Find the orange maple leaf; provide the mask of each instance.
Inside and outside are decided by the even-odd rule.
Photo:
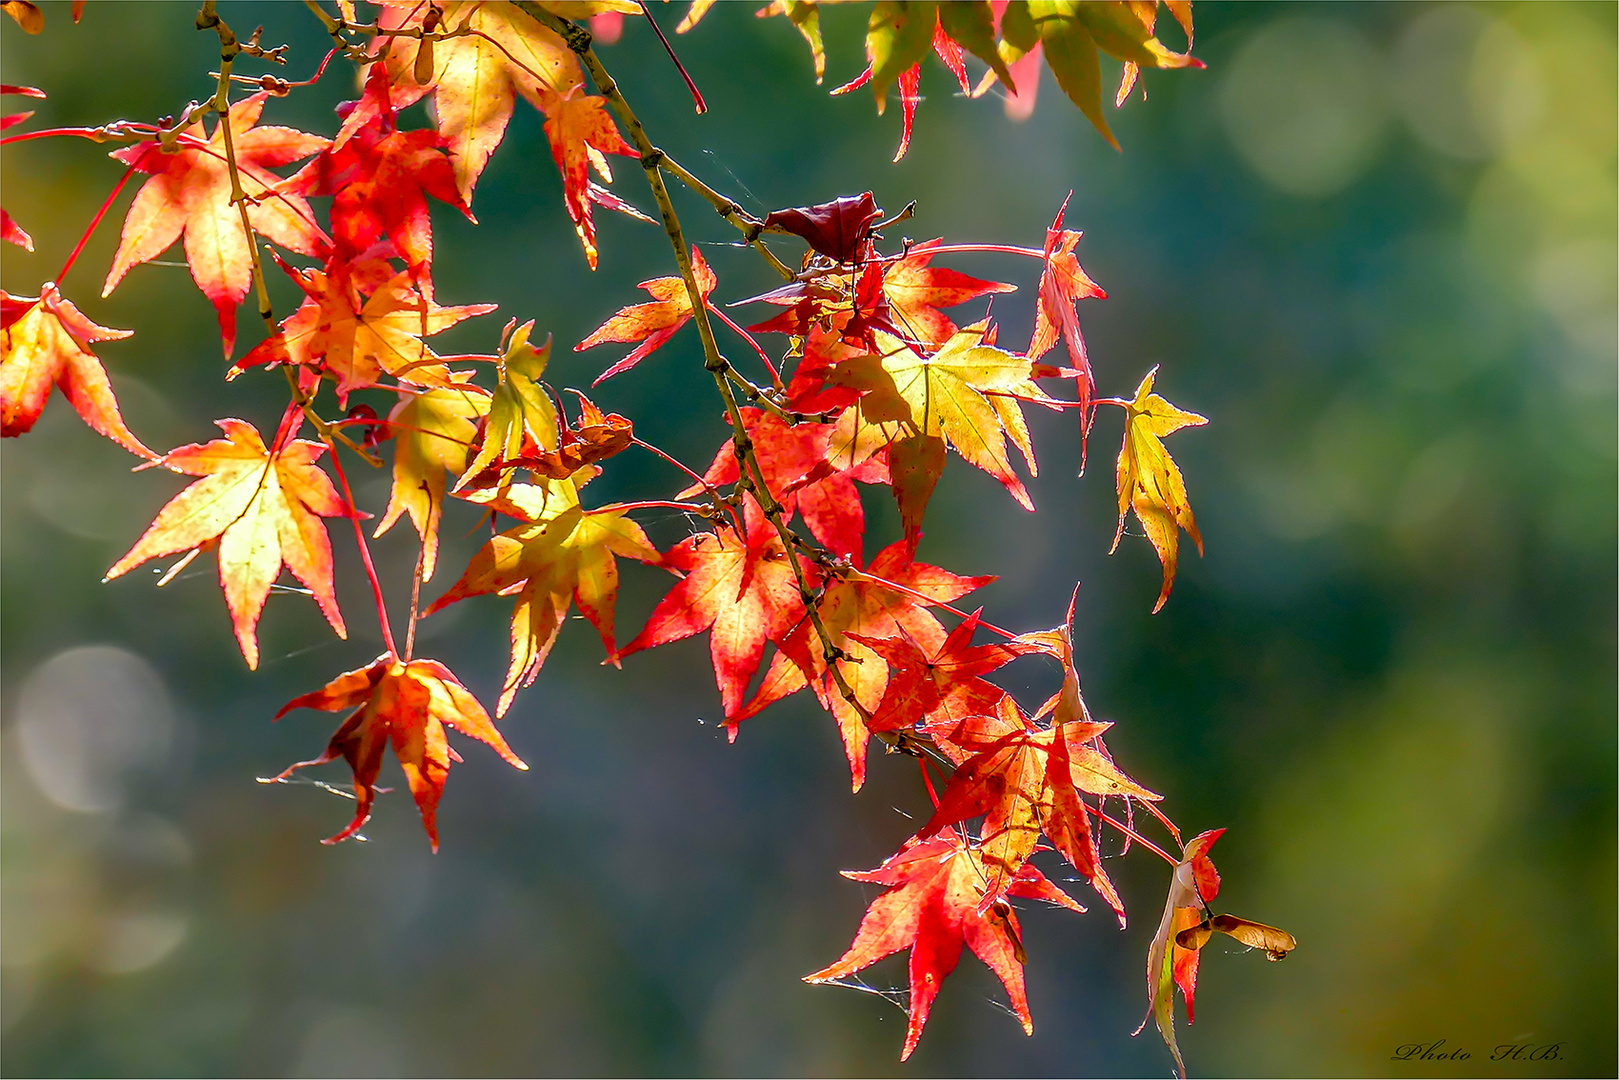
[[[598,259],[595,243],[595,228],[590,208],[591,196],[590,168],[594,167],[604,181],[611,182],[611,173],[604,156],[609,153],[638,158],[638,152],[624,141],[605,109],[606,98],[584,94],[582,86],[573,86],[564,92],[545,95],[543,106],[547,116],[544,126],[552,148],[553,155],[563,179],[565,207],[580,240],[590,267],[595,270]]]
[[[250,668],[256,668],[259,656],[256,635],[258,617],[283,564],[309,589],[324,615],[341,638],[347,632],[334,595],[332,555],[328,535],[319,518],[345,516],[349,511],[324,472],[314,464],[326,447],[306,440],[290,440],[272,454],[253,425],[235,418],[215,421],[228,437],[177,448],[158,460],[172,471],[202,477],[166,504],[139,540],[107,573],[104,581],[116,578],[148,560],[194,548],[186,563],[205,546],[217,546],[220,578],[240,648]]]
[[[573,348],[577,352],[608,342],[639,342],[635,349],[612,365],[593,381],[593,386],[634,366],[668,341],[694,314],[682,276],[672,276],[647,280],[638,284],[654,298],[651,302],[625,306]],[[694,277],[703,296],[708,297],[716,287],[717,279],[697,248],[692,248],[692,266]]]
[[[483,708],[446,667],[433,659],[404,660],[386,653],[367,667],[343,674],[319,690],[294,698],[275,715],[276,720],[298,707],[334,711],[358,707],[337,730],[321,757],[293,764],[268,783],[283,781],[295,770],[344,757],[353,771],[357,813],[346,827],[321,843],[334,844],[355,835],[370,817],[384,749],[391,741],[435,852],[439,845],[436,812],[451,763],[461,759],[446,741],[446,726],[491,745],[506,762],[523,771],[529,767],[511,751]]]
[[[180,149],[168,155],[157,141],[143,142],[111,152],[112,157],[151,177],[135,196],[124,224],[120,243],[101,294],[108,296],[132,267],[157,257],[184,234],[184,246],[192,277],[217,311],[226,356],[233,354],[236,309],[248,292],[253,274],[251,251],[232,195],[222,124],[207,136],[200,120],[181,133]],[[229,121],[235,158],[253,229],[284,248],[308,255],[318,254],[328,242],[304,198],[280,191],[281,179],[267,170],[314,154],[329,144],[326,139],[284,127],[255,127],[268,94],[261,92],[230,106]]]
[[[983,814],[981,857],[986,867],[985,905],[1000,897],[1033,852],[1042,832],[1113,908],[1124,926],[1124,904],[1103,868],[1081,793],[1124,796],[1155,801],[1159,796],[1135,784],[1101,754],[1087,746],[1111,725],[1080,720],[1039,729],[1022,722],[1008,733],[991,738],[977,737],[959,728],[949,741],[976,752],[956,769],[933,817],[918,835],[926,837],[947,826]],[[963,722],[962,729],[974,727],[971,720]],[[1016,714],[1015,703],[1006,712]]]
[[[467,203],[490,155],[503,138],[518,93],[540,110],[544,93],[563,93],[584,82],[579,63],[560,38],[509,2],[461,0],[437,5],[439,26],[476,31],[468,35],[431,42],[429,60],[421,62],[422,41],[392,36],[379,41],[379,50],[389,69],[394,107],[401,109],[431,92],[439,131],[453,160],[458,188]],[[383,29],[419,28],[431,7],[416,0],[384,0],[378,21]]]
[[[384,372],[413,385],[444,388],[455,385],[442,361],[420,339],[437,334],[469,317],[495,311],[496,304],[479,304],[443,307],[413,281],[412,272],[405,271],[378,285],[367,300],[355,275],[285,268],[306,292],[306,299],[299,309],[283,321],[281,333],[255,347],[229,372],[230,379],[254,364],[293,363],[314,366],[336,379],[338,400],[345,403],[350,392],[375,385]]]
[[[52,386],[58,387],[90,427],[136,454],[151,460],[158,457],[126,428],[102,364],[89,349],[89,343],[129,337],[133,331],[110,329],[91,322],[70,302],[62,298],[54,283],[45,283],[38,298],[15,297],[0,290],[0,415],[4,415],[0,433],[11,438],[28,432],[41,415]]]

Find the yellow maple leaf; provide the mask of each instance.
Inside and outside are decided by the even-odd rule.
[[[573,602],[596,628],[611,659],[617,660],[613,613],[618,586],[617,555],[659,565],[664,560],[639,526],[622,512],[610,508],[588,511],[579,506],[577,487],[597,471],[591,465],[568,480],[549,480],[537,485],[517,484],[490,496],[473,497],[521,520],[518,525],[491,538],[474,557],[459,580],[426,610],[428,615],[464,597],[492,593],[516,596],[511,625],[511,658],[495,714],[503,717],[519,689],[531,683],[539,671]]]
[[[389,414],[395,440],[393,482],[389,504],[374,534],[379,537],[407,512],[423,543],[421,580],[429,580],[435,570],[439,530],[447,475],[464,473],[479,420],[491,409],[489,392],[468,382],[406,396]]]
[[[1190,507],[1182,475],[1160,438],[1184,427],[1207,424],[1207,418],[1177,408],[1152,391],[1157,367],[1144,378],[1127,410],[1125,431],[1116,469],[1119,521],[1110,553],[1117,549],[1129,513],[1133,510],[1160,559],[1163,569],[1163,586],[1153,612],[1160,610],[1170,594],[1177,568],[1179,529],[1186,529],[1202,555],[1203,543]]]

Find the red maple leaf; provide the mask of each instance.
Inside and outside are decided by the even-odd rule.
[[[918,835],[925,837],[951,825],[983,814],[982,857],[987,869],[984,903],[988,904],[1013,882],[1043,833],[1116,912],[1123,927],[1124,905],[1103,868],[1082,794],[1117,795],[1152,800],[1160,797],[1134,783],[1097,751],[1087,746],[1111,725],[1076,721],[1041,730],[1026,723],[989,740],[974,732],[969,720],[949,740],[975,753],[955,770],[934,814]]]
[[[53,386],[59,388],[88,425],[125,448],[149,460],[158,457],[129,431],[121,416],[104,368],[89,348],[90,343],[129,337],[132,331],[103,328],[88,319],[48,281],[37,298],[15,297],[0,290],[0,433],[11,438],[28,432],[39,418]]]
[[[900,329],[903,336],[935,345],[943,345],[959,329],[940,309],[957,305],[987,294],[1013,292],[1017,287],[1008,283],[981,280],[953,269],[930,266],[933,251],[942,244],[942,239],[934,239],[911,247],[904,258],[894,261],[884,271],[883,288],[890,307],[891,319]]]
[[[766,640],[780,643],[804,617],[804,606],[794,574],[776,533],[755,510],[746,515],[748,534],[744,541],[730,525],[685,539],[664,555],[665,565],[686,575],[656,606],[642,632],[619,652],[619,657],[711,630],[710,651],[725,714],[729,717],[741,707],[746,690],[761,661]]]
[[[30,251],[34,250],[32,238],[18,225],[4,209],[0,207],[0,238]],[[36,98],[45,98],[45,93],[37,88],[7,84],[0,84],[0,95],[15,95]],[[6,130],[25,121],[34,115],[33,110],[0,116],[0,131]]]
[[[786,520],[799,513],[814,536],[830,551],[859,561],[863,553],[864,514],[855,481],[873,484],[888,484],[886,460],[876,457],[851,470],[839,470],[828,461],[828,444],[834,428],[831,424],[787,424],[774,414],[753,407],[740,410],[768,489],[780,500]],[[724,443],[702,478],[710,487],[734,483],[740,478],[732,442]],[[678,497],[685,498],[702,489],[699,484],[682,491]]]
[[[898,730],[913,726],[994,714],[1006,692],[980,677],[1023,655],[1037,651],[1037,647],[1019,642],[971,644],[979,625],[979,612],[975,611],[930,651],[908,636],[858,639],[895,668],[870,726],[873,731]]]
[[[824,983],[842,979],[899,950],[909,948],[909,1023],[901,1060],[907,1059],[915,1048],[943,981],[956,967],[964,944],[998,976],[1027,1035],[1033,1030],[1023,979],[1023,950],[1017,917],[1008,904],[997,903],[985,910],[980,907],[985,868],[978,854],[953,828],[933,838],[912,843],[871,872],[844,871],[850,879],[890,886],[871,903],[848,951],[836,963],[803,978],[808,982]],[[1005,891],[1006,895],[1036,899],[1082,912],[1083,908],[1030,864],[1023,865]]]
[[[529,768],[510,749],[483,708],[446,667],[434,660],[404,660],[386,653],[369,666],[343,674],[319,690],[295,698],[277,711],[276,720],[297,708],[312,708],[330,712],[356,708],[336,731],[322,756],[290,766],[273,780],[281,781],[298,769],[344,758],[352,769],[357,812],[348,825],[321,843],[334,844],[355,835],[371,815],[383,753],[390,742],[404,771],[435,853],[439,847],[436,812],[451,763],[462,759],[446,742],[446,726],[490,745],[505,761],[521,770]]]
[[[222,124],[207,136],[200,120],[181,133],[178,151],[166,155],[157,141],[139,143],[110,153],[115,159],[151,176],[134,198],[124,224],[121,241],[101,293],[108,296],[131,268],[158,256],[184,235],[184,249],[193,279],[216,308],[226,357],[234,351],[235,309],[246,296],[252,280],[252,257],[237,206],[233,204]],[[317,255],[328,242],[302,196],[280,190],[283,180],[267,170],[310,156],[329,145],[326,139],[284,127],[255,127],[268,94],[261,92],[230,106],[229,122],[238,174],[248,201],[248,218],[255,232],[294,252]]]
[[[1076,388],[1087,430],[1096,384],[1080,329],[1076,307],[1077,301],[1088,298],[1106,299],[1107,294],[1086,275],[1073,254],[1073,249],[1082,236],[1081,232],[1063,229],[1062,224],[1068,201],[1066,197],[1051,227],[1047,230],[1044,251],[1044,266],[1039,287],[1036,321],[1027,355],[1031,360],[1038,359],[1053,347],[1060,336],[1065,343],[1072,366],[1076,371]]]
[[[905,634],[932,650],[943,642],[947,633],[926,607],[929,601],[947,603],[992,581],[994,577],[961,577],[941,568],[916,562],[904,542],[897,542],[880,551],[865,571],[857,570],[828,587],[817,608],[834,646],[847,657],[836,661],[838,671],[868,714],[879,706],[888,683],[888,664],[861,639]],[[843,696],[827,666],[814,628],[805,622],[781,643],[756,695],[742,710],[726,719],[733,742],[737,724],[809,684],[837,721],[851,769],[852,788],[857,792],[863,784],[869,731],[861,714]],[[909,593],[892,588],[885,581],[904,587]]]
[[[430,130],[399,131],[389,95],[388,74],[383,62],[372,64],[362,98],[352,106],[334,143],[285,183],[283,190],[304,195],[333,195],[331,218],[335,259],[352,260],[369,250],[380,238],[387,237],[412,270],[423,273],[432,259],[432,235],[427,195],[456,207],[469,221],[476,221],[456,186],[454,171],[440,135]]]

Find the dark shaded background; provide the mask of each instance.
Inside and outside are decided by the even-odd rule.
[[[1037,414],[1036,517],[971,468],[952,466],[930,511],[923,559],[1001,580],[979,594],[996,622],[1026,630],[1057,623],[1073,580],[1083,580],[1076,641],[1089,701],[1117,726],[1110,745],[1188,830],[1231,826],[1218,851],[1229,909],[1290,928],[1303,944],[1283,965],[1217,947],[1205,958],[1197,1024],[1182,1036],[1194,1072],[1255,1075],[1611,1075],[1615,1073],[1615,19],[1613,6],[1233,6],[1197,5],[1199,72],[1148,73],[1149,98],[1117,113],[1118,155],[1046,81],[1033,119],[1011,124],[995,100],[965,101],[931,60],[910,156],[891,166],[899,118],[824,92],[860,70],[860,11],[827,11],[828,83],[817,89],[793,28],[726,4],[677,45],[713,108],[700,120],[644,26],[603,52],[657,141],[755,211],[872,189],[889,209],[918,200],[911,236],[1036,244],[1067,191],[1084,265],[1112,296],[1082,309],[1103,393],[1128,393],[1153,363],[1168,398],[1214,421],[1173,438],[1208,545],[1155,617],[1157,563],[1137,536],[1109,560],[1115,416],[1104,413],[1084,480],[1072,420]],[[804,699],[777,706],[726,746],[702,638],[603,669],[593,633],[574,625],[503,725],[528,775],[473,745],[449,782],[436,858],[403,794],[382,797],[366,844],[319,847],[350,806],[317,787],[253,783],[322,747],[335,720],[309,711],[269,724],[280,703],[379,652],[350,538],[333,529],[352,640],[336,641],[305,597],[277,596],[260,624],[266,663],[250,676],[232,641],[209,555],[162,591],[146,572],[98,583],[181,479],[143,471],[54,399],[34,433],[3,448],[3,1068],[9,1074],[1168,1074],[1156,1036],[1127,1037],[1143,1011],[1142,960],[1164,892],[1164,867],[1142,854],[1110,864],[1134,916],[1123,934],[1106,915],[1030,910],[1025,921],[1035,1038],[1022,1037],[989,973],[969,958],[949,981],[913,1062],[897,1063],[904,1016],[882,998],[798,981],[845,949],[871,891],[835,872],[873,865],[905,839],[924,803],[908,760],[877,758],[867,790],[852,798],[832,725]],[[635,295],[634,281],[672,272],[660,231],[601,211],[602,270],[588,274],[565,216],[539,117],[523,102],[476,195],[480,228],[436,212],[440,300],[502,304],[434,347],[488,351],[505,317],[532,318],[566,347]],[[211,437],[216,414],[273,426],[285,390],[259,374],[225,386],[211,310],[178,266],[140,266],[110,299],[97,299],[127,192],[64,286],[94,320],[138,333],[100,349],[134,430],[157,449]],[[45,87],[36,126],[155,118],[209,92],[215,39],[193,31],[191,4],[93,4],[78,28],[52,3],[42,38],[0,28],[4,81]],[[120,170],[93,143],[50,139],[5,150],[4,198],[39,250],[4,249],[4,288],[31,295],[56,269]],[[705,462],[725,432],[690,331],[598,397],[689,463]],[[505,665],[504,601],[471,600],[423,623],[423,644],[490,701]],[[701,203],[678,196],[730,299],[770,287],[766,270]],[[326,41],[301,5],[220,4],[227,20],[293,46],[291,73],[311,71]],[[987,256],[954,264],[1024,286],[995,308],[1013,343],[1029,328],[1033,263]],[[664,495],[676,481],[660,465],[627,453],[589,493],[595,501]],[[269,106],[266,120],[326,132],[349,75]],[[620,625],[632,634],[669,580],[641,567],[626,570]],[[415,551],[403,527],[376,545],[398,613]],[[560,349],[551,372],[558,385],[586,385],[610,358]],[[1396,1047],[1441,1039],[1471,1060],[1399,1064]],[[1495,1046],[1558,1043],[1556,1061],[1490,1063]],[[445,582],[471,550],[470,517],[446,528]],[[884,494],[875,492],[869,553],[898,533]],[[1050,672],[1013,668],[1014,690],[1044,693]],[[654,538],[673,544],[691,523],[651,514]],[[904,984],[898,958],[867,973],[877,988]],[[381,511],[387,480],[358,480],[361,503]],[[651,208],[631,161],[616,189]]]

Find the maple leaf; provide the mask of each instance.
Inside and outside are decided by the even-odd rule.
[[[902,107],[902,138],[893,160],[896,164],[907,152],[913,131],[916,108],[920,100],[920,62],[931,48],[956,77],[963,93],[969,92],[970,86],[963,61],[963,43],[951,34],[952,28],[970,42],[975,53],[987,47],[988,55],[995,56],[992,40],[992,21],[988,4],[898,2],[889,0],[875,4],[869,20],[866,42],[867,69],[854,79],[831,92],[837,96],[870,84],[874,90],[879,116],[885,112],[887,85],[897,81]],[[997,56],[992,65],[1000,65]]]
[[[415,393],[406,393],[387,417],[394,439],[393,481],[389,504],[373,535],[382,536],[402,515],[408,513],[422,541],[421,581],[430,580],[435,570],[439,531],[448,474],[458,476],[465,470],[478,423],[490,410],[490,393],[470,383],[466,374],[454,373],[452,386]]]
[[[1152,391],[1157,369],[1153,368],[1139,385],[1133,401],[1127,406],[1126,428],[1116,469],[1119,522],[1110,552],[1117,549],[1128,513],[1133,509],[1163,566],[1163,587],[1152,612],[1162,609],[1173,586],[1178,560],[1178,532],[1184,527],[1202,555],[1203,547],[1179,469],[1162,444],[1161,437],[1187,426],[1198,426],[1208,423],[1206,418],[1177,408]]]
[[[925,724],[963,719],[968,716],[994,714],[1007,693],[981,677],[1020,656],[1037,650],[1035,646],[1020,642],[971,644],[979,625],[979,612],[973,612],[933,648],[925,648],[908,636],[859,639],[895,669],[869,726],[874,731],[898,730]]]
[[[960,49],[964,49],[988,65],[1008,88],[1015,92],[1016,88],[1012,77],[998,51],[995,40],[996,18],[992,5],[986,0],[971,0],[971,2],[955,2],[941,3],[938,8],[939,30]],[[962,73],[958,73],[958,78],[967,90]]]
[[[826,61],[823,41],[819,21],[818,3],[814,0],[774,0],[755,14],[760,18],[784,15],[805,39],[811,50],[816,84],[821,84],[824,78]],[[686,32],[697,22],[714,0],[694,0],[692,9],[677,28],[677,32]]]
[[[453,161],[458,188],[467,204],[488,158],[503,137],[518,93],[540,110],[546,93],[561,94],[582,84],[583,77],[577,60],[561,39],[510,2],[466,0],[430,6],[413,0],[391,0],[383,4],[378,21],[382,29],[419,28],[431,10],[440,11],[438,25],[453,29],[465,28],[475,33],[432,42],[428,62],[419,64],[420,40],[396,36],[379,40],[378,50],[389,70],[394,106],[402,109],[431,92],[438,128]]]
[[[4,209],[0,207],[0,238],[32,252],[34,248],[32,239],[14,220]],[[25,96],[35,98],[45,98],[45,93],[37,88],[7,84],[0,84],[0,95]],[[22,123],[34,115],[33,110],[0,116],[0,132]]]
[[[223,123],[206,135],[201,120],[182,131],[178,151],[164,154],[158,141],[143,142],[111,152],[110,156],[142,173],[152,174],[134,198],[124,222],[120,244],[101,293],[108,296],[132,267],[155,258],[183,236],[186,257],[194,281],[216,309],[226,358],[234,351],[236,309],[251,288],[252,254],[238,209],[232,202]],[[285,248],[306,255],[319,254],[328,242],[307,202],[299,195],[281,190],[282,180],[268,170],[309,156],[329,145],[326,139],[284,127],[255,127],[268,94],[261,92],[232,105],[227,113],[239,179],[247,199],[247,217],[254,231]]]
[[[326,448],[320,443],[289,439],[272,454],[252,424],[229,418],[216,421],[227,438],[179,447],[158,459],[166,469],[200,478],[167,503],[135,545],[109,569],[104,580],[116,578],[148,560],[185,550],[217,545],[220,578],[238,642],[250,669],[258,667],[257,621],[283,563],[308,588],[325,617],[341,638],[347,634],[333,591],[331,543],[320,517],[346,516],[351,513],[316,462]]]
[[[725,715],[730,717],[740,709],[748,685],[761,662],[766,640],[779,643],[804,619],[804,603],[797,580],[776,533],[756,510],[745,515],[746,539],[729,525],[685,539],[665,554],[665,564],[686,576],[656,605],[641,633],[618,653],[619,657],[709,631],[711,657]],[[806,565],[807,584],[814,587],[813,568]]]
[[[683,278],[678,275],[647,280],[638,284],[654,298],[651,302],[626,306],[572,348],[576,353],[607,342],[640,343],[630,353],[612,365],[593,381],[593,386],[615,375],[632,368],[665,343],[694,316]],[[693,275],[705,300],[716,287],[717,279],[697,248],[691,250]]]
[[[1072,720],[1041,730],[1025,724],[992,739],[975,738],[965,723],[949,741],[976,752],[955,770],[932,818],[918,834],[924,838],[968,818],[985,815],[980,853],[986,868],[984,904],[997,899],[1032,854],[1042,832],[1115,911],[1124,927],[1124,905],[1103,867],[1081,793],[1125,796],[1154,801],[1160,797],[1134,783],[1088,744],[1111,725]]]
[[[310,366],[335,378],[339,401],[345,403],[350,392],[376,385],[384,372],[416,386],[443,387],[454,385],[442,361],[420,339],[443,331],[469,317],[494,311],[496,305],[482,304],[442,307],[421,289],[408,269],[377,285],[369,299],[363,299],[360,281],[340,267],[328,271],[295,269],[283,266],[307,295],[301,307],[281,322],[281,333],[255,347],[229,372],[228,379],[257,364],[290,363]]]
[[[1182,859],[1172,872],[1170,888],[1162,917],[1149,949],[1146,971],[1149,1009],[1136,1033],[1152,1018],[1175,1060],[1178,1075],[1185,1078],[1185,1066],[1174,1036],[1173,995],[1177,984],[1185,997],[1190,1024],[1199,954],[1196,950],[1182,948],[1172,940],[1177,932],[1197,924],[1207,906],[1218,894],[1221,879],[1207,853],[1225,830],[1217,829],[1200,834],[1185,845]]]
[[[833,431],[832,425],[803,423],[790,425],[771,412],[745,406],[740,411],[752,448],[768,489],[777,496],[788,521],[796,510],[812,533],[829,551],[858,560],[862,555],[864,514],[855,482],[887,483],[886,463],[880,457],[870,459],[854,470],[839,470],[827,462],[827,447]],[[737,482],[740,476],[732,442],[723,444],[702,478],[710,488]],[[677,496],[685,498],[703,489],[702,485],[692,485]]]
[[[838,331],[847,341],[864,343],[870,331],[881,330],[912,345],[937,347],[947,341],[959,328],[939,309],[960,304],[985,294],[1015,291],[1016,286],[973,278],[958,271],[928,265],[941,241],[936,239],[910,247],[905,256],[882,265],[871,263],[856,278],[849,274],[829,274],[790,284],[738,303],[766,302],[790,309],[769,320],[750,326],[749,330],[805,336],[819,325]]]
[[[983,856],[993,872],[989,885],[1005,884],[1033,851],[1041,830],[1117,912],[1123,927],[1123,904],[1103,869],[1080,795],[1132,797],[1150,804],[1160,798],[1123,774],[1101,747],[1100,736],[1112,725],[1093,722],[1083,702],[1072,652],[1072,624],[1077,596],[1077,586],[1063,626],[986,646],[969,646],[977,615],[962,624],[925,670],[895,641],[880,651],[909,668],[896,682],[894,703],[885,700],[879,723],[891,707],[940,716],[923,728],[957,767],[933,817],[920,835],[984,813]],[[1053,712],[1052,727],[1041,730],[1026,717],[1007,693],[977,677],[1017,656],[1039,651],[1055,657],[1063,666],[1064,685],[1038,713]],[[951,727],[951,716],[963,718]]]
[[[1168,8],[1187,36],[1188,53],[1192,44],[1193,32],[1191,0],[1163,0],[1164,6]],[[1132,60],[1125,60],[1120,84],[1115,96],[1115,108],[1122,106],[1138,78],[1140,65]],[[1154,32],[1158,4],[1155,0],[1149,4],[1143,3],[1130,5],[1138,23],[1149,36]]]
[[[1182,860],[1174,868],[1163,914],[1150,947],[1147,962],[1148,1013],[1134,1034],[1139,1034],[1148,1019],[1153,1020],[1175,1060],[1178,1074],[1184,1078],[1185,1068],[1174,1032],[1173,998],[1176,987],[1182,992],[1189,1024],[1193,1022],[1193,1006],[1200,951],[1214,932],[1226,933],[1247,946],[1264,950],[1268,959],[1278,961],[1298,946],[1295,938],[1284,930],[1229,915],[1209,913],[1208,906],[1217,896],[1222,882],[1208,852],[1226,830],[1222,828],[1202,833],[1184,845]]]
[[[1151,34],[1156,3],[1089,3],[1073,0],[1015,0],[1007,5],[999,22],[1002,38],[999,49],[1003,62],[1010,66],[1038,47],[1043,49],[1047,63],[1064,92],[1116,150],[1120,147],[1108,126],[1102,104],[1099,50],[1138,67],[1170,68],[1203,67],[1202,61],[1168,49]]]
[[[580,507],[577,488],[584,480],[568,479],[537,485],[511,485],[491,504],[505,513],[520,517],[520,524],[491,538],[476,554],[458,581],[426,610],[428,615],[469,596],[491,593],[516,596],[511,625],[511,657],[495,715],[504,716],[517,692],[537,677],[573,602],[597,629],[611,661],[618,662],[614,631],[614,609],[618,586],[617,555],[660,566],[666,562],[636,523],[612,507],[589,511]],[[674,551],[667,563],[681,567]]]
[[[891,321],[891,307],[884,287],[884,268],[878,261],[870,261],[854,273],[821,273],[735,303],[765,302],[789,308],[777,316],[748,328],[757,332],[777,332],[802,337],[817,328],[835,329],[846,344],[863,346],[867,352],[876,348],[873,332],[880,330],[902,340],[910,340],[908,335]]]
[[[1079,300],[1089,298],[1106,299],[1106,293],[1087,276],[1072,253],[1083,233],[1061,228],[1071,192],[1059,209],[1053,224],[1046,233],[1042,274],[1039,286],[1035,326],[1026,355],[1033,361],[1048,353],[1061,336],[1076,374],[1076,387],[1085,429],[1088,434],[1095,390],[1095,381],[1079,325],[1076,305]]]
[[[496,466],[501,477],[508,476],[510,467],[506,463],[520,456],[528,445],[555,451],[558,446],[558,422],[555,409],[540,382],[549,361],[550,339],[537,348],[529,341],[535,324],[532,319],[512,332],[497,365],[498,385],[493,395],[481,442],[475,455],[458,480],[455,489],[458,493]]]
[[[824,983],[842,979],[901,949],[909,948],[909,1023],[901,1060],[907,1060],[916,1046],[943,981],[956,967],[964,944],[998,976],[1027,1035],[1033,1028],[1023,980],[1023,950],[1018,920],[1009,905],[999,904],[986,911],[979,908],[985,869],[979,856],[954,829],[904,848],[871,872],[844,871],[846,878],[889,886],[871,903],[848,951],[836,963],[803,978],[805,982]],[[1085,910],[1030,864],[1024,864],[1006,890],[1006,895],[1036,899],[1078,911]]]
[[[485,742],[513,767],[526,771],[528,766],[513,753],[480,704],[442,663],[425,659],[404,660],[386,653],[367,667],[343,674],[319,690],[295,698],[278,710],[275,720],[298,708],[311,708],[331,712],[352,708],[356,710],[343,722],[320,757],[291,765],[269,783],[283,781],[296,770],[344,758],[352,770],[357,812],[348,825],[322,843],[332,845],[355,835],[371,815],[383,753],[390,743],[403,770],[435,853],[438,849],[437,808],[452,761],[462,760],[446,741],[445,727]]]
[[[127,429],[103,366],[89,348],[91,343],[129,337],[133,332],[102,327],[83,316],[73,304],[63,298],[54,283],[44,283],[39,297],[17,297],[0,290],[0,435],[16,437],[30,431],[41,414],[53,386],[59,388],[87,425],[125,448],[149,460],[158,457]]]
[[[947,603],[995,580],[992,576],[964,577],[912,559],[912,551],[901,541],[881,550],[866,570],[858,570],[829,585],[817,608],[834,648],[844,655],[834,663],[867,715],[879,707],[888,685],[888,666],[869,643],[873,639],[904,634],[927,649],[939,649],[947,634],[927,608],[929,603]],[[727,713],[728,733],[734,742],[738,723],[809,684],[837,722],[850,766],[852,790],[859,791],[863,784],[869,731],[863,716],[843,696],[829,670],[815,630],[805,622],[781,642],[756,696],[737,714]],[[909,593],[889,587],[885,581],[904,587]]]
[[[580,399],[581,415],[575,424],[560,427],[556,450],[544,450],[531,440],[526,442],[523,453],[496,463],[480,473],[468,472],[457,485],[458,491],[476,491],[501,484],[509,469],[525,468],[538,477],[556,480],[566,479],[597,462],[616,455],[634,443],[633,426],[629,419],[618,414],[605,414],[580,392],[572,391]]]
[[[0,208],[0,238],[32,252],[34,248],[33,241],[30,235],[20,227],[4,208]]]
[[[428,194],[456,208],[470,221],[476,221],[456,186],[452,163],[443,149],[443,138],[432,131],[399,131],[390,98],[386,64],[372,63],[361,100],[354,104],[335,142],[285,183],[283,190],[304,195],[335,195],[330,212],[336,259],[355,259],[385,236],[419,278],[432,259],[431,221],[427,201]]]
[[[959,329],[940,309],[958,305],[983,295],[1016,291],[1016,285],[980,280],[953,269],[930,266],[934,251],[943,241],[935,239],[910,247],[904,258],[894,261],[884,270],[883,289],[889,303],[891,320],[909,337],[937,346],[946,343]]]
[[[857,464],[877,448],[912,435],[946,440],[964,459],[998,479],[1023,507],[1034,510],[1024,485],[1011,468],[1006,445],[1008,434],[1034,474],[1035,464],[1026,424],[1016,398],[1038,401],[1050,400],[1032,381],[1033,362],[985,343],[988,325],[983,321],[957,332],[937,351],[927,355],[882,334],[876,335],[881,352],[839,362],[831,377],[836,383],[866,392],[856,407],[840,416],[832,447],[835,460]],[[936,451],[917,460],[928,491],[942,468],[942,455]],[[914,545],[920,514],[907,522],[906,539]],[[890,466],[897,478],[902,471],[891,451]]]
[[[605,108],[606,98],[584,94],[582,87],[575,86],[562,93],[545,95],[543,107],[547,117],[544,125],[555,160],[563,180],[565,208],[580,240],[590,267],[594,271],[598,261],[594,224],[590,207],[591,195],[590,168],[594,168],[604,181],[611,182],[612,177],[604,156],[609,153],[639,158],[639,153],[622,138]]]
[[[29,35],[38,35],[44,30],[44,17],[39,8],[28,0],[4,0],[0,7],[8,15]]]

